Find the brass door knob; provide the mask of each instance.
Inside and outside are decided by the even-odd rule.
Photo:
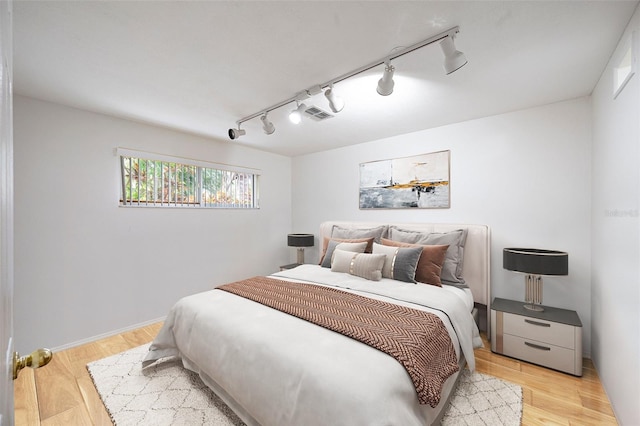
[[[17,379],[20,370],[21,370],[25,367],[38,368],[47,365],[51,360],[53,356],[51,350],[42,348],[37,350],[26,356],[20,357],[18,352],[13,352],[13,380]]]

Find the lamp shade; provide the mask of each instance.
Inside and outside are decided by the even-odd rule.
[[[295,124],[299,124],[302,120],[304,111],[305,111],[307,107],[305,103],[299,103],[296,108],[290,112],[289,117],[290,121]]]
[[[325,95],[329,102],[330,109],[335,113],[340,112],[344,108],[345,102],[342,98],[335,94],[334,90],[332,85],[330,88],[325,91]]]
[[[393,74],[394,76],[395,66],[388,64],[385,68],[382,78],[378,82],[377,93],[383,96],[389,96],[393,91],[394,85]]]
[[[503,268],[512,271],[535,275],[568,275],[568,253],[559,251],[527,248],[505,248],[503,251]]]
[[[288,234],[287,241],[288,239],[288,246],[293,247],[310,247],[314,246],[314,234]]]
[[[443,39],[440,43],[442,49],[445,56],[444,67],[446,74],[450,74],[467,64],[467,60],[464,54],[456,49],[452,36],[448,36]]]
[[[275,127],[273,123],[269,120],[266,114],[260,117],[263,124],[263,130],[265,134],[270,135],[274,133],[275,131]]]

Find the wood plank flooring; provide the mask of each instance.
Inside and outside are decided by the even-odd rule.
[[[49,365],[38,370],[24,369],[15,383],[15,424],[28,426],[111,425],[110,419],[95,389],[86,368],[86,363],[150,342],[160,329],[162,323],[158,323],[56,353]],[[547,425],[617,425],[612,409],[591,361],[585,358],[582,378],[554,371],[492,353],[485,338],[485,348],[475,350],[477,371],[518,384],[523,387],[523,426]]]
[[[142,345],[151,341],[159,331],[162,322],[151,325],[55,353],[50,363],[45,367],[35,370],[28,368],[23,369],[14,384],[15,424],[28,426],[81,425],[113,425],[86,369],[87,363]]]
[[[549,425],[618,425],[616,418],[591,360],[583,358],[583,377],[577,377],[500,355],[491,352],[489,343],[483,335],[485,347],[475,350],[477,371],[503,379],[521,386],[523,390],[523,409],[522,424],[526,426]]]

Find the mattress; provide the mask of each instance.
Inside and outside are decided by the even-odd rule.
[[[171,309],[162,329],[152,344],[143,365],[167,356],[179,356],[186,368],[194,371],[249,425],[281,426],[292,425],[419,425],[430,424],[437,420],[455,384],[457,373],[444,383],[441,401],[435,408],[418,403],[416,392],[407,373],[397,361],[388,355],[355,340],[219,289],[183,298]],[[461,367],[466,363],[474,369],[473,348],[482,345],[476,325],[471,314],[473,300],[464,289],[414,284],[385,279],[376,282],[314,265],[304,265],[274,274],[273,278],[333,287],[349,292],[434,313],[441,319],[451,338]]]

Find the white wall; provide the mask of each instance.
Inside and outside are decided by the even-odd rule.
[[[502,269],[502,248],[512,246],[534,247],[567,251],[569,255],[569,277],[545,278],[543,304],[577,310],[583,323],[584,352],[588,355],[590,346],[590,205],[591,201],[590,180],[591,147],[590,118],[590,99],[584,98],[461,123],[300,157],[293,158],[293,226],[300,232],[317,232],[320,222],[328,220],[477,223],[490,225],[492,232],[492,296],[524,300],[524,277]],[[451,209],[396,210],[358,210],[359,163],[426,153],[442,150],[451,150]],[[309,254],[309,259],[317,259],[317,246]]]
[[[291,254],[286,245],[286,234],[291,232],[291,159],[237,146],[230,142],[220,142],[169,130],[17,96],[15,96],[15,333],[17,350],[25,354],[38,347],[60,347],[163,317],[178,298],[230,281],[277,271],[279,265],[289,262]],[[260,169],[260,209],[248,210],[130,208],[119,207],[119,161],[112,151],[118,146]]]
[[[640,425],[640,280],[640,75],[636,74],[616,99],[612,99],[612,62],[604,72],[592,95],[593,111],[593,140],[592,267],[592,356],[605,389],[610,399],[620,425]],[[633,30],[640,37],[640,11],[636,10],[622,38],[622,44]],[[640,58],[640,46],[635,45],[636,58]],[[612,58],[617,58],[621,50],[619,45]]]

